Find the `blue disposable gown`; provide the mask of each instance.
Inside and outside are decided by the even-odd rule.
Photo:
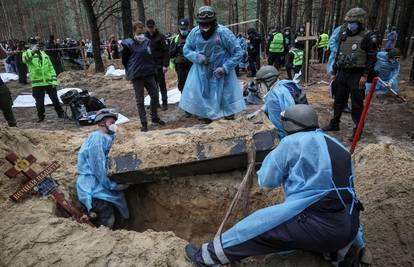
[[[99,131],[95,131],[88,136],[81,148],[78,155],[78,168],[79,176],[76,183],[78,198],[89,211],[92,207],[92,198],[95,198],[107,201],[113,203],[118,209],[124,218],[128,218],[129,214],[127,204],[123,192],[116,190],[119,184],[114,181],[111,181],[107,175],[108,163],[108,154],[112,145],[113,140],[113,136],[103,133]]]
[[[243,56],[241,62],[240,60],[239,67],[242,68],[247,68],[248,66],[248,59],[247,44],[246,39],[243,37],[238,37],[237,40],[243,52]]]
[[[387,34],[387,40],[386,44],[385,49],[392,49],[395,41],[397,38],[397,32],[395,31],[391,31],[391,32]]]
[[[284,202],[273,206],[258,210],[253,213],[222,234],[222,240],[223,248],[234,246],[251,239],[285,222],[300,213],[308,207],[322,198],[331,191],[335,190],[332,175],[331,161],[325,139],[325,136],[344,147],[335,139],[326,135],[319,129],[308,132],[299,132],[288,136],[282,139],[278,146],[266,157],[258,173],[258,182],[260,187],[265,188],[275,188],[281,186],[283,187],[286,198]],[[355,193],[352,187],[352,177],[350,177],[350,186],[345,188],[335,188],[339,190],[348,190],[355,198]]]
[[[298,86],[291,80],[280,80],[274,85],[272,87],[265,99],[265,106],[264,110],[268,115],[271,122],[275,125],[277,134],[280,140],[281,139],[288,135],[284,130],[281,122],[280,113],[285,110],[289,107],[295,105],[294,99],[289,91],[288,86]]]
[[[336,54],[338,50],[338,46],[339,40],[340,30],[342,26],[343,25],[336,27],[329,40],[328,46],[329,45],[330,54],[329,59],[327,65],[327,72],[328,74],[332,72],[334,66]]]
[[[187,78],[179,106],[185,111],[203,118],[216,119],[243,111],[245,108],[245,104],[240,83],[236,76],[235,68],[242,58],[243,52],[236,39],[233,33],[226,27],[219,25],[213,35],[207,40],[203,39],[199,27],[195,27],[188,36],[184,48],[184,56],[194,63],[192,66]],[[222,78],[217,78],[213,73],[218,67],[222,67],[226,73]],[[204,55],[208,58],[209,64],[200,64],[199,59],[200,54]]]
[[[386,83],[391,82],[391,88],[396,91],[398,90],[398,81],[397,81],[400,71],[400,62],[396,61],[392,63],[388,61],[388,52],[377,52],[377,60],[374,69],[378,74],[378,76]],[[375,89],[375,93],[380,94],[385,94],[389,92],[389,91],[382,83],[378,81]],[[366,83],[366,91],[368,92],[372,83]]]

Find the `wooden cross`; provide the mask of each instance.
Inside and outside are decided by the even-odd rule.
[[[25,158],[20,158],[15,152],[11,152],[4,158],[9,162],[14,165],[14,166],[6,171],[4,174],[10,178],[16,177],[19,173],[23,173],[28,179],[23,185],[19,187],[17,191],[9,197],[14,201],[19,201],[33,189],[40,184],[53,172],[61,166],[57,161],[53,161],[50,165],[38,174],[32,168],[31,170],[31,166],[37,159],[32,155],[30,155]],[[57,188],[52,188],[50,194],[54,201],[77,221],[81,223],[85,223],[90,225],[94,227],[87,217],[85,216],[64,199],[64,196],[57,191]]]
[[[309,60],[310,50],[309,41],[314,40],[318,40],[318,37],[316,36],[311,36],[310,33],[310,24],[308,21],[306,24],[305,34],[306,32],[305,36],[301,37],[302,36],[296,37],[297,41],[305,41],[305,49],[304,54],[305,52],[304,59],[304,83],[307,84],[309,79]]]

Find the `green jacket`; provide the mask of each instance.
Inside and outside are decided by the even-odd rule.
[[[284,37],[282,33],[278,32],[274,33],[273,34],[273,38],[270,45],[269,50],[269,52],[274,53],[280,53],[284,52]]]
[[[31,49],[27,49],[23,54],[22,58],[24,63],[27,65],[32,85],[32,87],[47,86],[52,85],[57,87],[58,83],[55,70],[49,57],[44,51],[40,51],[40,55],[37,53],[32,53]]]

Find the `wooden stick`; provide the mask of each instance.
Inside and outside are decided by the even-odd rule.
[[[252,173],[254,169],[256,156],[256,149],[255,144],[253,139],[252,137],[249,141],[250,144],[248,152],[248,164],[249,164],[245,175],[231,203],[221,224],[216,234],[216,236],[222,235],[221,234],[226,223],[241,197],[242,193],[245,191],[249,181]],[[248,196],[246,191],[245,194],[245,198],[249,197]],[[244,201],[245,203],[248,201]]]

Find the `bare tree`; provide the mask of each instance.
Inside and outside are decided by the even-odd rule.
[[[122,18],[123,34],[124,38],[127,38],[132,37],[132,19],[131,8],[131,4],[130,0],[122,0],[121,2]]]
[[[409,34],[411,33],[409,28],[410,24],[410,20],[413,18],[414,6],[414,1],[410,0],[402,0],[401,13],[399,18],[398,27],[399,33],[396,46],[400,49],[402,53],[404,58],[406,58],[407,54],[408,47],[409,41]]]
[[[95,64],[95,72],[104,72],[104,66],[101,55],[100,50],[100,43],[101,43],[99,34],[102,27],[107,19],[113,16],[115,12],[119,12],[121,8],[119,6],[120,0],[114,1],[110,6],[103,7],[103,1],[97,0],[82,0],[85,8],[85,12],[87,13],[93,48],[93,53]]]
[[[185,10],[185,0],[178,0],[177,3],[177,18],[178,20],[184,18]]]
[[[305,22],[310,22],[312,26],[312,2],[314,1],[310,0],[305,0],[305,4],[304,8],[305,7],[304,19],[305,21],[303,22],[307,23]]]
[[[145,11],[144,1],[142,0],[136,0],[138,11],[138,18],[141,22],[145,23],[146,20]]]
[[[193,26],[194,24],[194,14],[195,4],[195,0],[187,0],[188,12],[188,17],[190,24],[190,26]]]
[[[293,5],[293,1],[291,0],[287,0],[286,11],[285,24],[286,26],[290,26],[291,28],[292,24],[292,19],[293,15],[292,13]]]

